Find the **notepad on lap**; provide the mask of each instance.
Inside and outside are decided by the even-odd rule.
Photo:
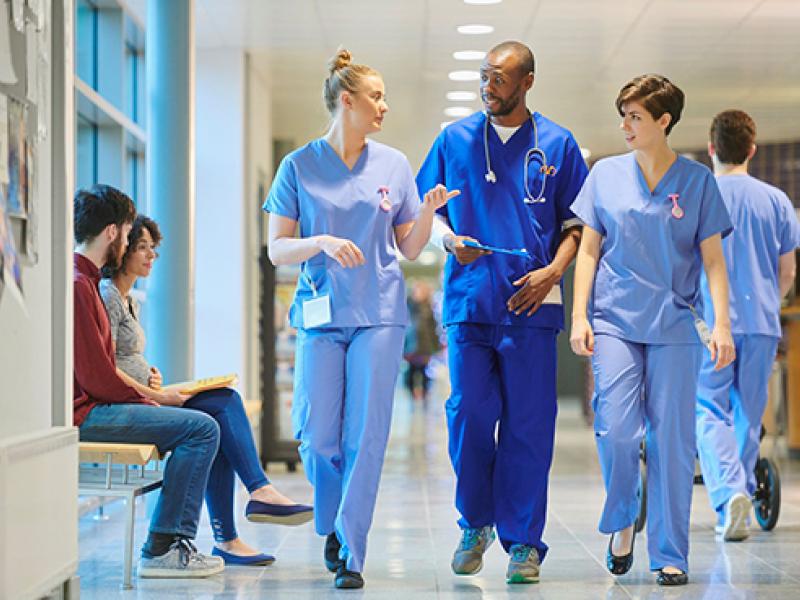
[[[192,395],[205,391],[230,387],[235,386],[239,378],[236,374],[225,375],[198,379],[193,381],[189,381],[172,384],[168,387],[177,388],[181,394]]]

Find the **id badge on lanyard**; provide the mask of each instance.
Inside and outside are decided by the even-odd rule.
[[[303,327],[307,329],[319,327],[329,324],[332,320],[331,312],[330,295],[326,294],[320,295],[313,281],[304,271],[302,275],[308,283],[312,291],[313,297],[302,302]]]

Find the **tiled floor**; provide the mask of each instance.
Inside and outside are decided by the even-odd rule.
[[[368,598],[470,598],[486,600],[516,596],[559,599],[695,598],[712,599],[774,598],[784,600],[800,597],[800,465],[783,462],[783,512],[774,532],[757,531],[746,543],[724,544],[714,539],[712,514],[703,487],[695,487],[691,535],[690,586],[675,589],[659,588],[648,570],[645,543],[637,543],[635,565],[628,575],[615,579],[603,567],[607,540],[596,531],[603,493],[591,432],[582,422],[576,402],[564,401],[559,419],[555,462],[552,473],[549,517],[545,538],[551,549],[543,568],[541,584],[529,586],[508,586],[504,579],[507,558],[497,543],[489,550],[484,568],[477,577],[455,577],[450,570],[450,557],[459,537],[452,500],[453,478],[446,454],[446,434],[441,400],[432,402],[426,411],[399,393],[390,445],[384,471],[365,569],[366,588],[362,591],[336,591],[321,561],[322,541],[308,524],[295,529],[253,524],[241,519],[239,527],[243,539],[279,557],[273,566],[262,568],[228,568],[223,575],[197,581],[135,580],[135,589],[121,593],[122,517],[118,506],[108,508],[109,521],[99,522],[86,515],[80,522],[81,594],[84,599],[133,598],[241,598],[298,599],[354,596]],[[275,470],[269,474],[281,489],[300,501],[310,501],[310,489],[303,474]],[[136,551],[147,533],[146,509],[138,508]],[[208,521],[204,514],[198,546],[202,550],[211,551]],[[238,499],[243,507],[244,493]]]

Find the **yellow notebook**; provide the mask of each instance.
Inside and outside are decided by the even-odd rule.
[[[192,395],[205,391],[230,387],[236,385],[239,377],[235,374],[226,375],[197,379],[193,381],[189,381],[172,384],[169,387],[178,389],[181,394]]]

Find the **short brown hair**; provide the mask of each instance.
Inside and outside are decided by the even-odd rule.
[[[620,115],[624,117],[622,108],[624,104],[633,101],[640,102],[655,120],[667,113],[672,117],[664,132],[667,136],[680,119],[684,104],[685,97],[683,91],[665,77],[655,74],[646,74],[634,78],[624,85],[616,98],[615,105]]]
[[[752,147],[755,142],[756,132],[756,125],[753,119],[746,112],[739,110],[727,110],[715,115],[710,128],[709,137],[719,161],[726,164],[739,165],[745,162]]]
[[[338,105],[339,97],[342,91],[347,91],[354,94],[358,92],[363,78],[369,76],[381,76],[376,70],[366,65],[352,63],[352,55],[341,46],[328,63],[329,75],[325,80],[323,88],[323,97],[326,107],[331,114],[335,113]]]

